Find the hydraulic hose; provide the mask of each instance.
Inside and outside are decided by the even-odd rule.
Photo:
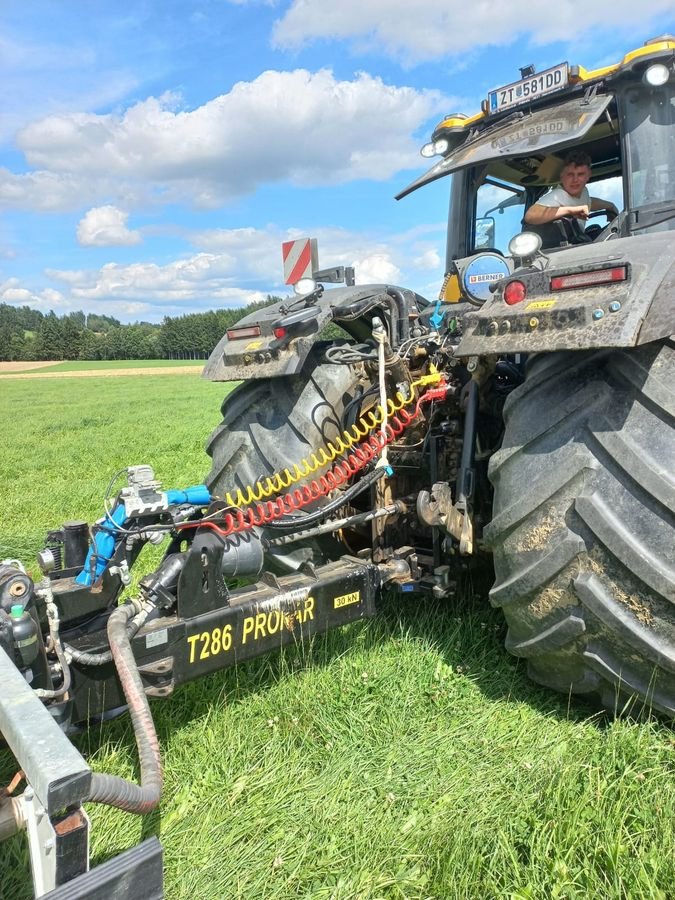
[[[390,474],[384,467],[371,470],[361,479],[337,497],[317,510],[300,517],[295,517],[291,520],[283,518],[265,523],[268,528],[304,528],[327,517],[333,512],[347,504],[356,496],[364,491],[374,482],[386,474]]]
[[[59,634],[60,622],[58,608],[54,600],[49,579],[45,577],[38,587],[38,594],[43,598],[47,615],[49,632],[54,650],[61,668],[63,681],[61,687],[55,690],[43,689],[35,689],[36,695],[42,699],[55,699],[63,697],[69,692],[72,681],[72,677],[70,669]]]
[[[94,666],[102,666],[112,661],[113,657],[112,650],[105,651],[100,653],[93,653],[82,651],[70,644],[64,642],[63,646],[70,659],[81,665]],[[144,610],[142,612],[131,619],[126,626],[126,631],[129,641],[135,636],[147,619],[148,611]]]
[[[159,745],[147,698],[145,694],[127,632],[128,621],[144,609],[142,601],[132,600],[115,609],[108,619],[107,631],[113,658],[129,709],[138,749],[141,773],[141,786],[137,785],[119,777],[97,773],[93,774],[89,796],[85,799],[119,808],[131,813],[142,815],[154,809],[160,801],[162,785],[161,763]]]

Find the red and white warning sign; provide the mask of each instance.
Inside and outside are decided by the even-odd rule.
[[[300,279],[312,277],[312,272],[318,269],[318,251],[316,239],[304,238],[282,243],[282,250],[284,273],[284,284],[295,285]]]

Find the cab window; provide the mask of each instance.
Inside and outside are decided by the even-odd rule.
[[[476,192],[473,241],[473,252],[489,249],[496,249],[506,254],[510,239],[522,230],[521,221],[524,214],[525,193],[521,187],[490,177],[485,179]]]

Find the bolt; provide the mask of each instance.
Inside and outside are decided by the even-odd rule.
[[[530,328],[534,329],[538,327],[539,323],[539,321],[537,317],[533,317],[529,320],[529,324]]]
[[[47,855],[51,853],[51,852],[54,848],[54,841],[51,837],[45,841],[44,846],[44,850]]]
[[[503,320],[500,327],[500,331],[502,334],[506,334],[510,332],[511,328],[511,324],[509,320]]]
[[[621,308],[621,303],[618,301],[612,301],[609,305],[609,311],[613,313],[618,312]]]
[[[488,328],[488,332],[491,334],[497,334],[499,326],[497,321],[491,321],[489,324]]]
[[[598,308],[593,311],[592,316],[594,320],[599,320],[604,317],[604,312],[602,309]]]

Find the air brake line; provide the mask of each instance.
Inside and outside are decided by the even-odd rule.
[[[402,412],[416,400],[416,388],[440,383],[442,376],[432,364],[430,373],[412,382],[410,386],[410,396],[406,397],[401,391],[397,391],[395,399],[387,398],[386,405],[381,403],[373,410],[368,411],[360,417],[359,421],[307,457],[293,465],[293,473],[287,468],[282,472],[275,473],[254,484],[239,488],[234,493],[226,492],[223,498],[229,507],[239,508],[264,501],[297,483],[327,466],[356,446],[357,442],[362,440],[378,429],[388,434],[388,419]]]
[[[183,523],[175,529],[180,532],[187,529],[208,528],[226,537],[270,524],[286,516],[291,515],[348,483],[351,478],[380,456],[383,448],[397,439],[406,428],[410,426],[419,414],[422,403],[446,398],[449,387],[444,383],[438,387],[428,390],[418,399],[414,411],[410,414],[403,406],[387,421],[386,432],[373,430],[367,439],[357,446],[352,442],[353,450],[325,474],[279,497],[245,508],[237,508],[232,512],[222,512],[222,525],[210,520]]]

